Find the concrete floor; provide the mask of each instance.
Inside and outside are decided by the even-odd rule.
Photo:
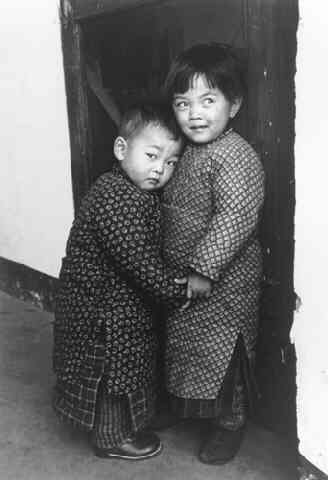
[[[89,447],[87,437],[77,431],[73,431],[59,422],[53,413],[50,405],[52,384],[54,380],[51,370],[51,327],[53,316],[34,307],[0,292],[0,480],[96,480],[100,479],[127,480],[294,480],[295,476],[290,449],[284,440],[254,425],[249,426],[239,455],[230,464],[220,467],[203,465],[198,461],[196,456],[200,440],[204,433],[196,423],[181,424],[160,433],[164,446],[163,454],[149,461],[135,462],[126,462],[118,460],[104,460],[96,458]]]

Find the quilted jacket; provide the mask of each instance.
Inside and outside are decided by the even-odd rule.
[[[188,145],[172,180],[165,191],[163,209],[164,235],[164,258],[171,268],[180,268],[185,274],[192,269],[210,278],[214,284],[210,299],[195,299],[187,310],[176,309],[168,318],[167,331],[166,366],[167,384],[169,391],[178,397],[196,399],[214,399],[218,395],[239,334],[243,336],[248,355],[253,354],[256,339],[262,260],[261,250],[257,235],[257,230],[264,197],[264,175],[261,163],[253,148],[231,128],[208,145]]]

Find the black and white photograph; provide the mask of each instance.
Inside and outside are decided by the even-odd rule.
[[[326,147],[328,131],[328,7],[325,0],[29,0],[0,3],[0,97],[2,106],[0,204],[0,480],[328,480],[328,315],[326,292],[328,265],[328,172]]]

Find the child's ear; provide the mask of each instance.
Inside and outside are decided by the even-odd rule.
[[[114,149],[113,147],[114,154],[117,160],[120,161],[124,160],[127,150],[128,146],[126,141],[122,136],[119,136],[115,139],[114,144]]]
[[[243,99],[242,98],[238,98],[234,100],[234,101],[231,105],[230,114],[230,118],[233,119],[238,112],[242,104]]]

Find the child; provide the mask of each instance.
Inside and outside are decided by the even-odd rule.
[[[173,63],[166,80],[166,89],[178,122],[189,143],[170,183],[165,191],[163,208],[165,241],[164,257],[167,264],[182,271],[188,278],[187,294],[191,305],[186,309],[176,309],[168,316],[166,358],[167,386],[175,413],[185,417],[211,418],[212,431],[200,450],[200,461],[211,464],[222,464],[233,458],[240,446],[246,418],[245,403],[245,383],[249,386],[250,362],[253,358],[257,327],[259,288],[261,273],[261,251],[257,235],[259,217],[264,195],[264,174],[259,158],[251,146],[229,126],[240,108],[245,90],[242,65],[231,46],[212,43],[194,46],[179,55]]]
[[[96,455],[107,458],[140,459],[152,457],[161,451],[161,443],[154,433],[142,430],[153,413],[154,395],[154,380],[157,348],[153,310],[155,301],[173,302],[186,297],[186,286],[179,280],[175,281],[174,271],[165,267],[160,257],[160,211],[157,191],[170,179],[182,150],[182,140],[172,112],[159,104],[154,103],[133,108],[123,117],[118,135],[114,144],[114,153],[118,162],[112,171],[101,176],[84,199],[71,229],[60,274],[54,325],[54,370],[57,377],[54,398],[54,409],[59,416],[74,425],[90,431]]]

